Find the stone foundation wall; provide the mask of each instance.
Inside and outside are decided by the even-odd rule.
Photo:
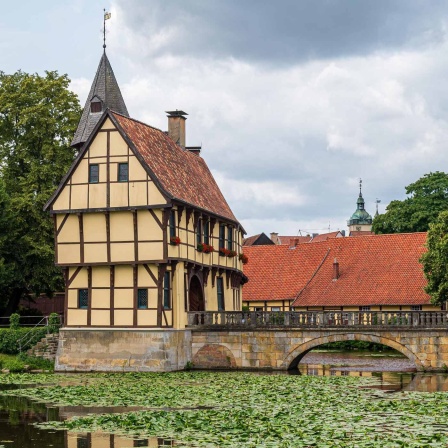
[[[339,329],[320,330],[312,329],[276,329],[247,331],[227,330],[213,330],[205,331],[193,330],[192,335],[192,358],[194,366],[200,368],[224,367],[225,362],[227,368],[266,370],[284,370],[297,367],[300,360],[308,351],[325,343],[352,340],[356,340],[374,342],[386,345],[400,352],[406,356],[413,362],[418,370],[445,371],[448,365],[448,332],[442,329],[396,330],[390,329],[373,331],[359,328],[359,333],[351,327],[350,331]]]
[[[82,329],[62,328],[60,332],[60,340],[55,363],[55,371],[114,371],[118,372],[145,371],[164,372],[182,370],[187,362],[191,360],[191,332],[187,330],[157,330],[125,329]]]

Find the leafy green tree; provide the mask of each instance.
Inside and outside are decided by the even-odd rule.
[[[45,72],[45,76],[18,71],[10,76],[0,71],[0,209],[4,214],[0,219],[0,312],[7,315],[15,311],[21,298],[32,293],[37,294],[44,292],[51,296],[53,292],[63,287],[61,271],[54,266],[53,224],[49,215],[43,211],[43,207],[72,163],[75,153],[69,146],[78,122],[81,111],[77,96],[69,90],[69,78],[54,71]]]
[[[448,211],[443,211],[438,217],[434,223],[430,224],[430,228],[428,232],[427,243],[426,242],[427,250],[422,256],[420,260],[423,266],[424,273],[428,282],[425,290],[431,297],[431,302],[435,304],[439,305],[448,300]]]
[[[406,193],[409,197],[402,201],[396,200],[393,201],[387,206],[385,214],[381,214],[374,218],[372,230],[378,234],[427,231],[431,222],[434,222],[441,211],[448,210],[448,173],[438,172],[426,174],[420,179],[406,187]]]

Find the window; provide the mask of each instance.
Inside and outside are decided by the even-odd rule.
[[[119,163],[118,166],[118,181],[121,182],[127,182],[128,180],[128,164],[126,163]]]
[[[146,289],[138,289],[138,295],[137,300],[138,298],[138,303],[137,305],[139,309],[144,309],[148,308],[148,290]]]
[[[258,312],[260,312],[264,311],[264,307],[254,307],[254,310]]]
[[[225,232],[226,228],[224,224],[223,226],[222,223],[219,228],[219,248],[225,248]]]
[[[170,238],[177,236],[176,233],[176,217],[175,210],[171,210],[170,213],[169,223],[170,233]]]
[[[225,310],[224,291],[223,278],[218,276],[217,281],[217,293],[218,309],[219,311],[223,311]]]
[[[91,113],[98,113],[102,111],[102,105],[100,101],[94,101],[92,102],[91,103]]]
[[[89,448],[89,443],[88,439],[83,437],[84,438],[77,438],[77,448]],[[80,435],[79,437],[81,437]]]
[[[79,289],[78,292],[78,308],[84,309],[88,308],[88,290],[86,289]]]
[[[170,273],[171,272],[167,271],[164,276],[163,293],[163,305],[164,309],[171,309],[171,298],[170,277]]]
[[[281,308],[279,307],[271,307],[271,311],[273,311],[277,312],[281,311]]]
[[[370,311],[370,308],[372,307],[368,306],[361,306],[360,309],[360,311]]]
[[[229,226],[228,229],[227,247],[228,250],[233,250],[233,228]]]
[[[99,165],[97,164],[89,164],[89,183],[98,183],[99,181]]]
[[[198,220],[196,231],[197,246],[198,245],[202,242],[202,221],[200,220]]]
[[[207,221],[205,221],[203,226],[204,238],[204,242],[205,244],[209,244],[210,237],[209,232],[210,228],[209,226],[209,222]]]
[[[412,305],[411,307],[411,311],[420,311],[422,310],[422,306],[420,305]]]

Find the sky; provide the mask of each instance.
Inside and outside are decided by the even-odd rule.
[[[42,73],[47,69],[69,74],[72,88],[84,103],[102,53],[102,27],[103,7],[112,13],[112,18],[107,21],[107,52],[131,116],[161,129],[167,130],[166,110],[180,109],[187,112],[187,146],[202,145],[202,153],[234,213],[249,235],[274,232],[290,235],[346,230],[346,221],[356,209],[359,179],[362,178],[366,210],[373,216],[378,198],[380,214],[391,200],[405,198],[405,187],[430,171],[448,171],[448,3],[437,0],[380,0],[374,1],[328,0],[108,0],[102,3],[90,0],[52,0],[11,2],[0,0],[0,69],[9,74],[19,70]]]

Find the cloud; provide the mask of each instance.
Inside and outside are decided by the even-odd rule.
[[[156,0],[149,2],[138,0],[115,0],[114,5],[117,12],[139,37],[140,58],[146,59],[169,54],[174,56],[218,59],[228,57],[272,64],[295,64],[300,61],[361,55],[387,48],[401,49],[410,47],[431,45],[444,40],[446,31],[442,17],[446,16],[447,6],[436,0],[393,0],[374,2],[343,0],[300,1],[294,0],[283,0],[275,2],[262,2],[255,0],[191,0],[187,2],[179,0]]]
[[[344,6],[339,13],[342,23],[349,23],[357,29],[356,18],[364,14],[372,14],[365,30],[393,28],[402,23],[401,11],[410,23],[397,31],[395,37],[364,38],[352,48],[347,46],[329,53],[316,50],[313,58],[294,57],[277,64],[278,56],[270,53],[268,48],[264,57],[269,63],[261,63],[254,48],[229,51],[239,46],[222,29],[225,16],[232,31],[230,5],[234,2],[189,2],[186,14],[183,4],[175,1],[168,3],[155,2],[149,11],[146,3],[133,1],[123,10],[121,1],[115,1],[109,42],[115,53],[108,55],[115,70],[126,75],[118,79],[131,116],[162,129],[168,128],[164,111],[178,108],[188,112],[187,145],[203,144],[202,155],[214,173],[231,207],[249,234],[274,231],[295,234],[299,228],[322,232],[326,227],[346,229],[346,221],[355,210],[359,177],[363,178],[363,190],[368,213],[375,214],[375,198],[381,198],[380,213],[391,199],[403,199],[404,187],[430,171],[445,170],[448,165],[447,95],[448,48],[443,27],[437,18],[431,27],[428,21],[437,11],[436,7],[425,12],[421,2],[351,2],[350,18],[343,18]],[[269,22],[269,11],[254,9],[252,1],[239,6],[238,16],[260,17],[260,27]],[[296,14],[295,3],[311,5],[308,13],[309,21],[324,12],[312,2],[283,2],[284,7],[276,16],[280,21],[288,8]],[[327,1],[328,15],[336,14],[333,7],[349,4],[341,1]],[[210,21],[205,26],[208,38],[202,44],[195,41],[205,36],[197,18]],[[86,92],[86,80],[74,80],[73,89]],[[248,40],[257,39],[249,24],[241,33]],[[298,38],[304,17],[300,16],[292,33]],[[331,29],[334,38],[344,42],[344,32]],[[269,25],[263,39],[256,44],[262,46],[270,37]],[[290,41],[280,33],[277,38],[290,47]],[[210,52],[204,49],[217,47],[222,50]],[[413,25],[416,32],[412,37],[408,32]]]

